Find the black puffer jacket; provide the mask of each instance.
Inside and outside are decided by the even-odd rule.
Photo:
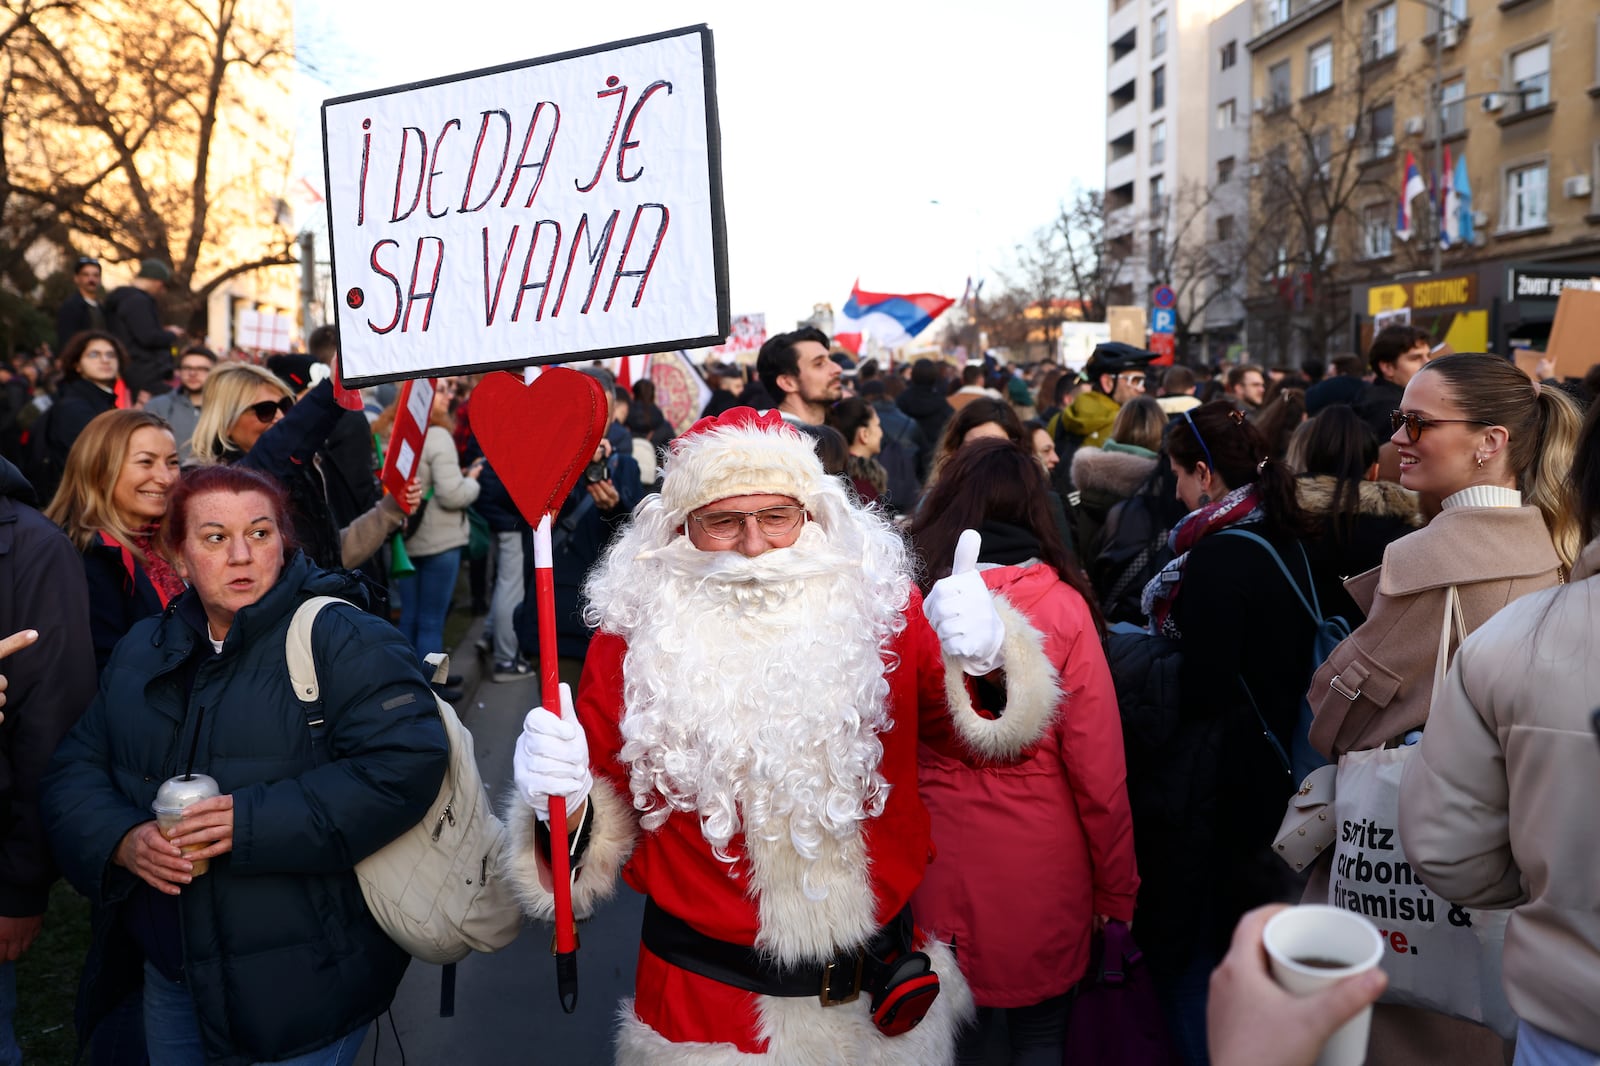
[[[45,783],[44,819],[65,874],[97,906],[96,941],[85,974],[90,1015],[126,990],[105,986],[127,976],[131,942],[118,915],[136,891],[153,891],[112,860],[125,833],[150,819],[150,805],[162,780],[179,773],[198,731],[196,769],[210,774],[234,800],[234,846],[179,896],[183,970],[193,996],[208,1060],[220,1066],[279,1060],[315,1050],[375,1018],[388,1007],[409,957],[388,939],[367,911],[352,866],[422,818],[439,788],[449,752],[435,702],[410,646],[391,625],[354,607],[324,610],[313,628],[312,645],[321,681],[327,763],[314,758],[306,710],[291,690],[285,663],[285,635],[295,607],[312,595],[360,595],[349,575],[319,571],[298,553],[266,596],[238,612],[219,655],[211,650],[197,594],[188,590],[161,615],[138,623],[118,647],[105,671],[99,696],[58,750]]]

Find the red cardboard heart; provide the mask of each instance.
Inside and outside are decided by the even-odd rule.
[[[517,372],[493,372],[483,379],[470,396],[470,425],[485,455],[529,524],[537,525],[546,513],[558,511],[600,443],[606,429],[607,406],[602,385],[592,377],[571,369],[557,367],[545,369],[531,385],[525,385]]]

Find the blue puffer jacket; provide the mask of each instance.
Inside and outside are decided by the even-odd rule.
[[[181,771],[198,729],[197,770],[210,774],[234,800],[234,846],[179,896],[183,967],[195,1003],[208,1061],[223,1066],[283,1059],[317,1049],[384,1012],[410,960],[380,929],[365,906],[352,866],[423,818],[442,781],[449,750],[431,691],[410,646],[390,624],[350,606],[319,614],[311,637],[322,689],[329,762],[316,765],[305,709],[291,690],[285,660],[286,631],[296,606],[311,595],[358,596],[359,588],[346,574],[320,571],[298,553],[266,596],[237,614],[219,655],[211,650],[197,594],[189,589],[161,615],[140,621],[118,645],[102,676],[101,692],[54,757],[45,785],[45,823],[67,878],[96,905],[96,942],[85,974],[87,1012],[123,990],[93,987],[97,977],[126,982],[131,941],[118,917],[142,882],[112,860],[125,833],[151,818],[150,805],[161,782]]]

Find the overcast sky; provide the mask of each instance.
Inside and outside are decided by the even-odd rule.
[[[517,5],[497,0],[341,0],[338,4],[297,4],[297,33],[303,58],[321,72],[319,80],[301,79],[301,172],[320,186],[318,104],[324,98],[526,59],[703,22],[714,31],[733,313],[765,312],[770,331],[788,328],[820,301],[842,306],[856,277],[866,289],[884,292],[935,292],[959,298],[968,274],[992,275],[1076,187],[1099,187],[1104,176],[1104,5],[1079,1],[892,4],[874,0],[818,0],[802,5],[716,0]]]

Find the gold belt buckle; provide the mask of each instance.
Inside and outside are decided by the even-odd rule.
[[[830,994],[831,980],[835,967],[835,960],[830,960],[824,965],[819,998],[823,1007],[853,1003],[859,998],[861,988],[864,962],[864,953],[858,951],[855,956],[855,970],[850,993],[844,997],[832,998]]]

